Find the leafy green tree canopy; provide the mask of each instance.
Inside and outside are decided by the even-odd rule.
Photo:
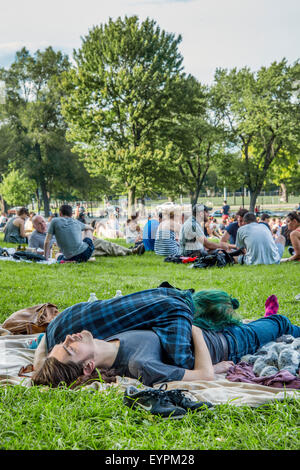
[[[64,156],[66,156],[65,126],[60,110],[61,89],[59,85],[61,76],[69,67],[69,59],[60,52],[56,52],[49,46],[44,52],[37,51],[33,56],[24,48],[16,53],[16,59],[8,70],[0,69],[0,78],[5,84],[5,99],[2,109],[4,122],[9,125],[17,144],[12,152],[10,150],[10,163],[23,170],[28,176],[36,182],[36,187],[41,189],[46,216],[48,215],[51,184],[54,178],[59,178],[64,164]],[[70,158],[70,149],[67,157]]]
[[[17,170],[11,170],[8,174],[4,176],[1,184],[0,185],[0,193],[10,206],[25,206],[30,203],[32,198],[35,193],[35,183],[27,177],[21,171]]]
[[[114,20],[110,19],[107,24],[94,27],[84,39],[82,46],[75,54],[76,67],[69,72],[64,83],[68,95],[63,100],[63,113],[69,126],[68,137],[74,144],[74,149],[81,154],[89,171],[95,174],[106,172],[114,183],[122,184],[125,190],[132,194],[150,185],[158,178],[160,166],[164,166],[164,157],[167,148],[157,148],[157,138],[161,118],[170,115],[176,106],[176,84],[182,73],[182,57],[178,51],[178,45],[182,39],[160,29],[153,20],[147,19],[140,23],[137,16]]]
[[[270,167],[283,156],[284,152],[297,153],[300,141],[299,131],[300,109],[299,105],[300,75],[300,66],[299,61],[290,66],[284,58],[280,63],[274,62],[268,67],[263,67],[256,73],[251,72],[248,67],[240,70],[234,69],[230,71],[218,69],[215,75],[215,88],[225,121],[231,134],[231,141],[240,147],[242,163],[241,172],[244,175],[245,183],[251,194],[250,209],[254,210],[256,199],[266,180]]]

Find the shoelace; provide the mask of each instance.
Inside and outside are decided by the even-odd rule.
[[[174,406],[174,405],[171,400],[166,393],[167,384],[163,384],[158,388],[160,389],[150,389],[146,391],[150,394],[149,395],[159,400],[161,404],[166,404]]]
[[[172,393],[171,394],[179,400],[178,406],[183,400],[187,398],[183,392],[187,391],[188,393],[188,390],[184,389],[174,389],[167,391]],[[166,394],[168,385],[165,383],[161,385],[157,391],[156,389],[156,391],[164,394],[164,398],[165,396],[169,402],[172,403],[172,401],[171,397]]]

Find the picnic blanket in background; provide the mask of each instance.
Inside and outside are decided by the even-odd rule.
[[[280,401],[287,398],[300,398],[300,390],[285,388],[278,388],[255,383],[235,382],[226,379],[225,374],[217,374],[215,381],[205,381],[199,380],[194,382],[176,381],[168,383],[168,389],[186,389],[193,398],[200,401],[208,401],[214,404],[228,404],[236,406],[248,405],[254,407],[276,400]],[[13,335],[8,331],[0,327],[0,386],[17,385],[31,387],[30,373],[24,377],[18,376],[20,369],[26,366],[30,366],[33,362],[35,350],[30,348],[31,342],[38,338],[39,334],[29,335]],[[117,386],[123,394],[128,384],[138,385],[142,388],[144,387],[141,383],[134,379],[128,378],[117,377],[117,383],[109,384],[98,382],[94,382],[89,385],[84,385],[83,389],[93,390],[101,392]],[[159,388],[158,384],[155,388]]]
[[[11,261],[19,263],[21,262],[32,263],[45,264],[49,265],[57,263],[58,262],[54,259],[50,258],[47,260],[33,260],[17,258],[14,258],[16,251],[14,248],[10,248],[0,247],[1,249],[5,251],[1,251],[0,257],[0,261]]]

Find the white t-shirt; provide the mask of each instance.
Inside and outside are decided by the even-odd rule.
[[[267,265],[270,264],[275,264],[279,263],[281,258],[273,238],[271,232],[264,224],[260,224],[253,222],[239,228],[237,232],[236,244],[237,248],[246,248],[246,253],[244,256],[244,264],[250,265],[263,264]]]

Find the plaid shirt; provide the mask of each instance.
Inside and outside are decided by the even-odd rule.
[[[63,342],[67,335],[87,330],[91,332],[94,338],[101,339],[126,331],[136,329],[152,330],[159,336],[167,363],[187,369],[192,369],[194,365],[194,358],[191,344],[192,340],[191,333],[192,322],[194,314],[192,296],[190,292],[167,288],[155,288],[134,293],[122,297],[96,301],[91,303],[85,302],[76,304],[66,309],[50,322],[46,331],[46,337],[48,352],[52,349],[54,345]]]

